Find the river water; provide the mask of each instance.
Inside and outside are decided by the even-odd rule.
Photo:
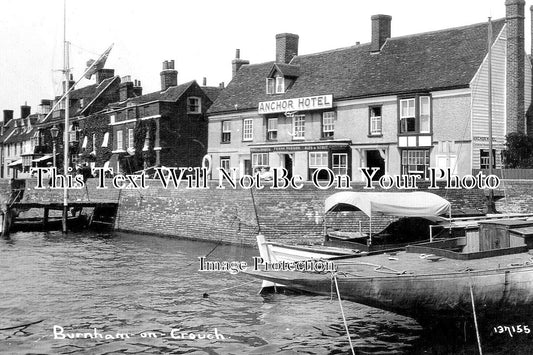
[[[199,257],[211,253],[207,260],[250,261],[258,252],[253,248],[122,233],[105,236],[88,233],[72,233],[65,236],[58,232],[44,233],[15,233],[8,239],[0,239],[0,353],[11,354],[302,354],[349,354],[350,350],[338,302],[322,296],[275,294],[264,296],[257,294],[261,282],[241,274],[233,275],[226,272],[199,272]],[[413,320],[383,311],[349,302],[342,302],[354,347],[358,353],[398,354],[407,353],[475,353],[477,347],[472,342],[466,343],[453,339],[435,340]],[[484,353],[499,353],[507,348],[499,346]],[[95,338],[78,338],[91,333]],[[532,338],[521,338],[520,343],[528,342]],[[521,345],[526,352],[529,345]]]

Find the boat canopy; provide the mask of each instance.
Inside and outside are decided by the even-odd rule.
[[[426,192],[340,192],[334,194],[326,199],[325,204],[325,213],[334,210],[360,210],[370,217],[374,213],[380,213],[388,215],[404,217],[420,217],[437,219],[442,214],[449,213],[451,204],[445,199],[432,193]]]

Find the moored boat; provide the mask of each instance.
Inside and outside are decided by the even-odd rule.
[[[386,253],[355,258],[345,257],[331,258],[337,268],[336,273],[324,273],[293,271],[267,271],[259,270],[249,272],[252,276],[296,290],[325,295],[331,295],[333,282],[337,282],[340,296],[345,299],[412,317],[424,323],[436,320],[471,317],[474,303],[479,319],[501,319],[517,316],[525,320],[533,313],[533,255],[528,251],[533,244],[533,221],[505,221],[481,223],[478,233],[471,233],[463,237],[409,246],[404,252]]]

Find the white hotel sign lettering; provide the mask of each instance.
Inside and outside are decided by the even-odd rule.
[[[324,95],[320,96],[306,97],[299,98],[279,100],[260,102],[258,108],[258,114],[264,114],[291,111],[305,111],[322,109],[331,108],[333,99],[331,95]]]

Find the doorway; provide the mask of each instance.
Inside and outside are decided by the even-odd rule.
[[[290,154],[285,154],[283,155],[284,159],[284,162],[283,167],[286,169],[287,173],[287,178],[291,179],[293,175],[293,160]]]
[[[367,167],[371,169],[374,168],[379,168],[379,169],[375,174],[373,178],[373,180],[377,180],[382,176],[385,174],[385,162],[380,153],[378,150],[367,150],[366,153],[366,157]]]

